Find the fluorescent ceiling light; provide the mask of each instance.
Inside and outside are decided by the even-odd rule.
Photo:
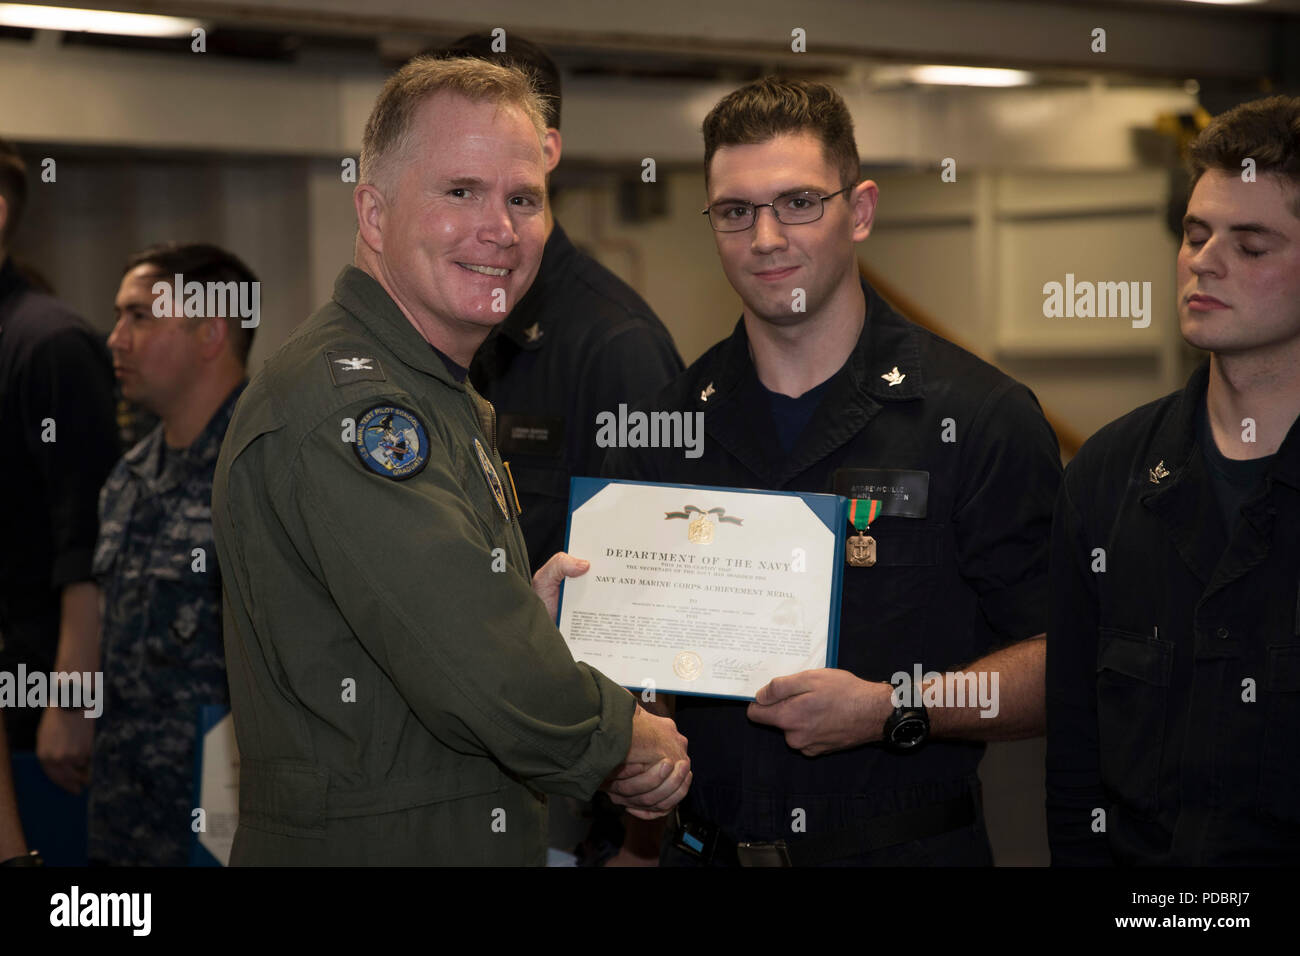
[[[1239,5],[1254,4],[1262,2],[1264,0],[1187,0],[1190,2],[1207,3],[1221,5]]]
[[[151,37],[171,37],[190,36],[193,30],[202,26],[201,21],[166,16],[23,4],[0,3],[0,25],[43,30]]]
[[[992,87],[1011,87],[1031,84],[1035,78],[1031,72],[1009,69],[935,65],[920,65],[903,67],[887,67],[877,71],[874,78],[877,82],[892,83],[904,82],[925,85],[946,85]]]

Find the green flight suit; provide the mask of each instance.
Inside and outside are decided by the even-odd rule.
[[[333,300],[310,318],[252,379],[234,414],[218,462],[213,494],[213,523],[224,583],[224,634],[233,713],[240,756],[240,814],[231,864],[541,864],[546,860],[546,793],[589,798],[629,749],[635,698],[596,670],[575,661],[533,590],[513,493],[495,448],[495,413],[485,400],[456,380],[373,277],[347,266],[336,281]],[[366,460],[350,433],[378,434],[387,408],[418,420],[427,444],[407,429],[406,460],[424,464],[399,480]],[[505,495],[493,491],[499,474]]]

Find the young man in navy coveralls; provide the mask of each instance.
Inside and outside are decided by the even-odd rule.
[[[978,358],[900,317],[857,273],[856,246],[870,234],[878,193],[876,183],[861,180],[850,115],[838,94],[824,84],[764,79],[727,95],[704,121],[708,213],[723,270],[745,306],[735,330],[644,407],[656,411],[704,412],[703,456],[688,460],[679,449],[619,449],[609,454],[606,475],[631,479],[844,494],[882,509],[867,530],[876,543],[875,563],[845,567],[838,666],[778,677],[760,690],[754,703],[682,697],[675,701],[678,724],[691,741],[695,783],[666,834],[662,862],[717,865],[990,864],[992,857],[983,823],[977,769],[985,741],[1031,736],[1042,731],[1048,535],[1060,470],[1056,439],[1030,391]],[[995,693],[996,706],[895,707],[892,675],[923,672],[976,672]],[[905,717],[914,731],[906,740],[881,743]]]
[[[1300,863],[1300,424],[1300,97],[1274,97],[1230,109],[1204,130],[1191,149],[1193,181],[1177,263],[1177,303],[1181,332],[1188,343],[1211,353],[1182,390],[1132,412],[1099,431],[1073,459],[1064,479],[1053,532],[1051,625],[1049,630],[1047,787],[1049,835],[1054,865],[1250,865]]]

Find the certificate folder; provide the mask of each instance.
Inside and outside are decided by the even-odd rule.
[[[572,478],[565,551],[592,562],[586,575],[564,580],[558,623],[573,655],[637,693],[645,691],[748,700],[773,677],[836,664],[847,523],[847,500],[836,495],[580,478]]]

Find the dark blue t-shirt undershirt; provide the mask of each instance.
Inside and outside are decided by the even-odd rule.
[[[767,394],[779,442],[786,453],[792,451],[801,433],[807,426],[818,406],[831,380],[827,380],[799,396],[794,398],[772,391],[759,384]]]
[[[1275,455],[1245,460],[1229,459],[1220,452],[1213,437],[1209,421],[1208,406],[1203,402],[1198,425],[1198,436],[1207,470],[1223,517],[1228,535],[1231,536],[1243,503],[1253,495]]]
[[[458,383],[464,383],[468,374],[468,369],[462,367],[449,357],[431,344],[430,347],[442,361],[446,367],[448,371]]]

